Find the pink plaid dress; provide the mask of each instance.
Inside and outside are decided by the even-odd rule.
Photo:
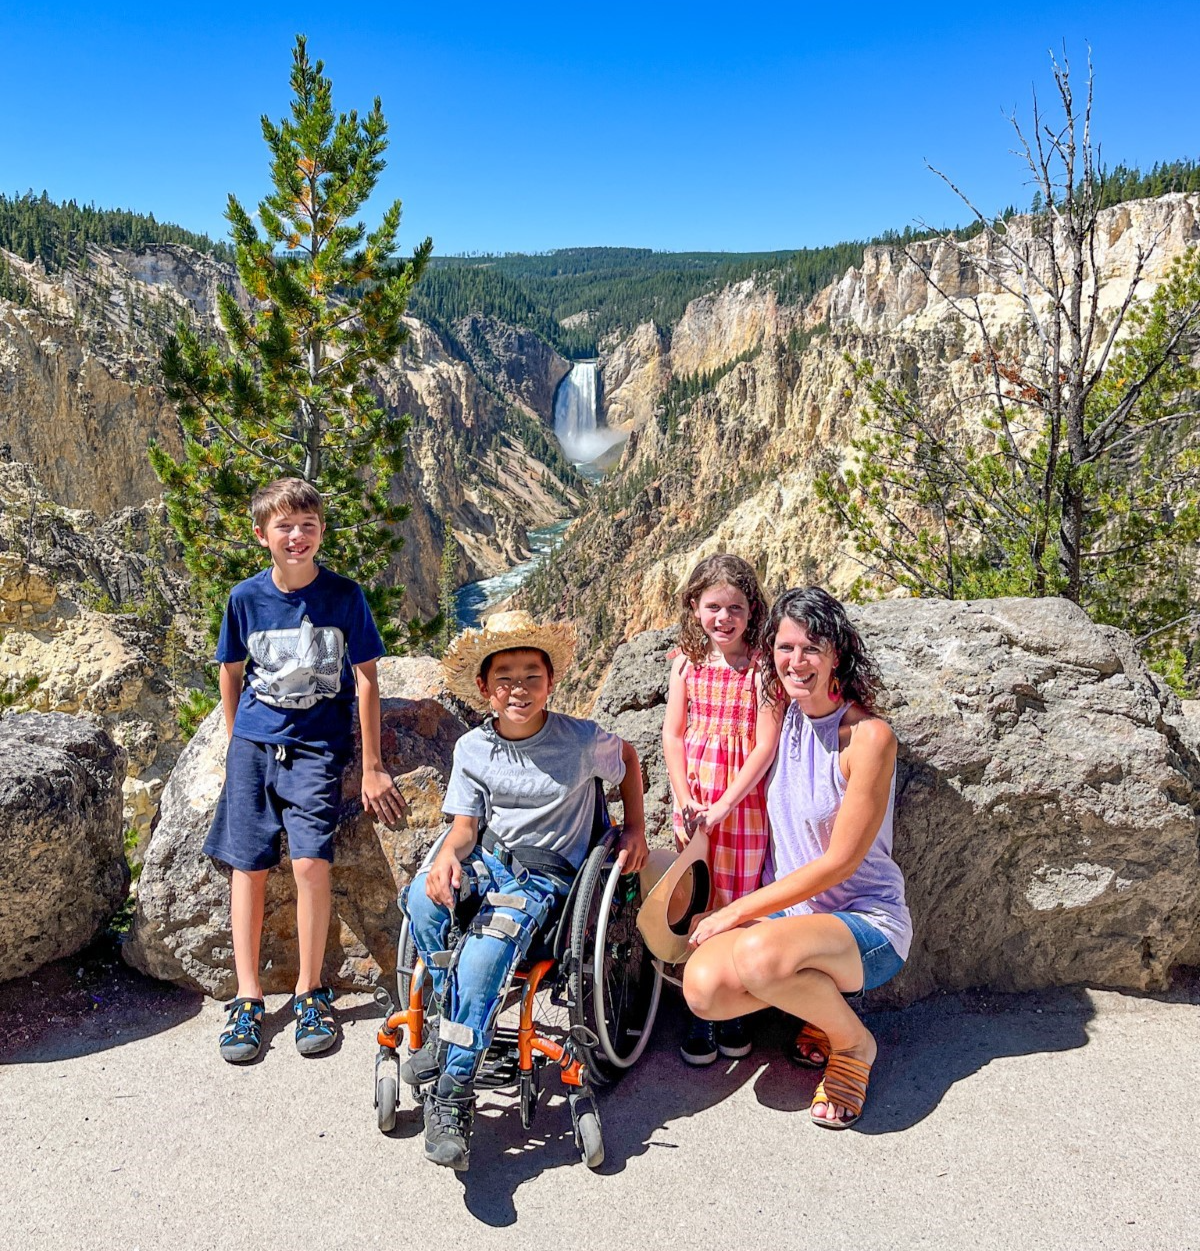
[[[684,673],[687,693],[687,726],[683,742],[690,789],[706,804],[719,800],[754,748],[757,712],[756,656],[742,673],[722,664],[687,665]],[[758,888],[768,843],[766,807],[766,781],[765,777],[710,835],[715,907],[721,907]],[[675,806],[672,820],[677,837],[683,833],[682,812]]]

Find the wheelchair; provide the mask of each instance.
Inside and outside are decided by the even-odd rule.
[[[566,1089],[576,1147],[588,1168],[598,1168],[604,1160],[604,1144],[595,1091],[612,1083],[639,1060],[650,1040],[661,996],[662,968],[645,947],[635,921],[641,901],[637,874],[622,874],[615,863],[620,829],[610,824],[600,782],[588,853],[556,915],[552,915],[504,990],[495,1032],[475,1079],[476,1090],[515,1089],[523,1128],[532,1127],[541,1091],[542,1070],[553,1067]],[[401,1082],[399,1049],[406,1030],[409,1053],[420,1049],[431,1017],[436,1011],[424,965],[417,954],[406,915],[398,940],[396,1003],[382,986],[374,993],[387,1018],[379,1030],[375,1069],[375,1105],[379,1130],[389,1133],[396,1123]],[[457,915],[451,943],[460,940],[464,923]],[[420,1103],[427,1091],[414,1085],[410,1093]]]

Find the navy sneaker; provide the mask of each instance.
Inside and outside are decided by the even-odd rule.
[[[337,1041],[338,1031],[332,1008],[334,993],[329,987],[320,987],[294,997],[292,1006],[296,1021],[295,1038],[297,1049],[302,1055],[314,1055],[328,1050]]]
[[[229,1063],[242,1064],[251,1061],[258,1055],[261,1048],[261,1026],[264,1014],[264,1001],[260,998],[239,998],[226,1005],[227,1017],[224,1030],[220,1037],[219,1046],[220,1055]]]
[[[716,1031],[716,1044],[721,1055],[730,1058],[741,1058],[749,1055],[752,1050],[752,1040],[745,1017],[738,1017],[718,1023]]]
[[[681,1057],[689,1066],[700,1067],[710,1065],[716,1061],[718,1054],[715,1023],[698,1018],[689,1013],[690,1021],[688,1034],[680,1048]]]

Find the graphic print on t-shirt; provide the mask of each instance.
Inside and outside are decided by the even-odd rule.
[[[249,678],[255,697],[265,704],[288,709],[308,709],[320,700],[334,697],[339,692],[345,647],[343,631],[335,627],[314,628],[307,614],[298,628],[280,629],[252,633],[247,640],[247,649],[253,663]]]

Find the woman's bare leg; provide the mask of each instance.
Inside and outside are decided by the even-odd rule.
[[[878,1049],[875,1040],[841,995],[861,989],[863,976],[861,961],[853,935],[843,921],[826,914],[765,920],[715,937],[702,945],[685,966],[684,991],[692,1010],[709,1019],[721,1019],[773,1005],[824,1030],[832,1048],[872,1064]],[[831,1120],[844,1119],[848,1111],[837,1105],[816,1104],[813,1113]]]

